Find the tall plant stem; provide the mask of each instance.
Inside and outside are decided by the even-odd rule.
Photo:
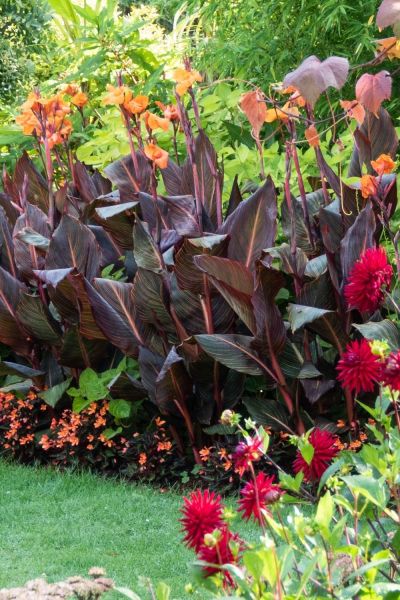
[[[289,130],[291,134],[291,153],[295,167],[296,171],[302,205],[304,219],[310,244],[313,250],[315,249],[315,244],[314,237],[311,225],[304,182],[301,171],[299,159],[296,144],[296,129],[294,124],[289,120]]]
[[[197,218],[199,227],[201,232],[203,231],[202,218],[204,199],[201,189],[197,166],[195,158],[195,145],[190,122],[187,113],[180,96],[176,93],[175,95],[179,112],[181,125],[184,132],[186,145],[188,156],[192,169],[195,198]]]
[[[54,231],[55,221],[55,201],[53,189],[53,168],[50,148],[48,140],[44,135],[43,140],[45,150],[46,170],[48,190],[49,200],[49,209],[48,218],[51,230]]]
[[[223,216],[222,209],[222,200],[221,179],[220,174],[216,168],[208,150],[207,145],[204,146],[205,151],[206,159],[215,183],[215,193],[216,209],[217,221],[218,227],[222,225]],[[192,88],[190,88],[189,92],[192,102],[193,109],[197,126],[199,133],[203,133],[205,135],[202,127],[198,105]]]

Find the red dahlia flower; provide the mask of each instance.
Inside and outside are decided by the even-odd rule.
[[[392,390],[396,391],[400,391],[400,350],[395,353],[391,353],[388,358],[384,367],[383,371],[382,378],[384,385],[389,386]]]
[[[237,534],[232,534],[225,526],[221,531],[221,536],[214,546],[210,546],[202,545],[198,554],[198,558],[203,561],[214,565],[237,564],[240,557],[241,540]],[[204,566],[203,571],[204,577],[208,577],[219,572],[222,572],[224,579],[224,584],[234,585],[233,579],[228,571],[220,569],[216,566]]]
[[[361,257],[354,265],[348,278],[348,281],[344,289],[344,293],[347,303],[350,308],[356,308],[362,312],[373,312],[381,305],[384,299],[384,294],[383,290],[390,287],[393,271],[392,267],[388,262],[386,253],[383,247],[367,249]]]
[[[332,460],[337,454],[339,449],[335,444],[337,438],[327,431],[315,428],[310,435],[308,440],[314,449],[314,454],[310,464],[307,463],[298,449],[293,465],[294,473],[303,472],[305,481],[317,481],[320,479]]]
[[[267,506],[277,501],[284,492],[277,484],[274,484],[274,476],[267,476],[262,472],[257,475],[254,481],[248,481],[241,491],[241,497],[239,501],[239,509],[245,519],[249,520],[251,516],[261,524],[264,520],[264,516],[263,511],[269,512]]]
[[[232,457],[235,465],[235,471],[239,473],[241,477],[244,472],[248,470],[253,462],[259,461],[263,454],[263,441],[258,435],[253,438],[246,438],[246,440],[239,443],[234,452]]]
[[[372,353],[370,343],[364,338],[359,341],[357,340],[350,342],[338,363],[337,367],[338,373],[338,379],[341,383],[343,387],[356,392],[357,394],[361,391],[373,391],[376,382],[380,380],[382,372],[382,364],[380,358]]]
[[[222,517],[223,509],[220,496],[208,490],[202,491],[198,490],[191,493],[190,498],[184,497],[184,505],[181,510],[183,517],[181,520],[185,534],[184,541],[189,547],[193,548],[197,552],[202,547],[205,534],[211,533],[216,529],[222,528],[225,524]]]

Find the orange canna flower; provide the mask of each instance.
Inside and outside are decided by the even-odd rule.
[[[305,131],[305,136],[308,142],[311,147],[318,147],[320,142],[318,132],[315,126],[311,124]]]
[[[379,53],[385,52],[385,55],[391,60],[394,58],[400,58],[400,41],[395,37],[390,37],[383,39],[376,41],[378,54]]]
[[[79,84],[71,83],[69,84],[65,84],[60,88],[60,92],[67,95],[73,96],[77,94],[80,90]]]
[[[78,91],[71,99],[71,103],[78,107],[78,108],[82,108],[88,102],[88,98],[86,94],[82,91]]]
[[[132,114],[140,114],[145,111],[149,103],[149,100],[147,96],[139,95],[128,100],[124,102],[124,108]]]
[[[378,190],[378,186],[376,178],[373,176],[368,174],[363,176],[362,176],[360,181],[362,197],[367,199],[371,196],[376,194]]]
[[[266,112],[265,122],[271,123],[277,120],[281,120],[283,122],[288,122],[291,118],[295,119],[300,115],[299,110],[296,106],[292,106],[289,100],[282,108],[276,107],[269,109]]]
[[[179,68],[174,71],[172,76],[174,80],[177,84],[175,89],[179,96],[183,96],[188,90],[196,82],[202,82],[203,79],[199,72],[195,70],[188,70]]]
[[[346,111],[348,116],[355,119],[360,126],[363,123],[365,118],[365,110],[363,106],[356,100],[349,101],[345,100],[341,100],[340,103],[341,107]]]
[[[146,125],[149,129],[153,130],[157,129],[161,129],[165,131],[168,131],[170,123],[168,119],[160,117],[148,111],[146,111],[143,115]]]
[[[291,103],[298,106],[299,107],[303,107],[307,104],[304,98],[296,87],[292,86],[288,86],[287,88],[283,89],[281,93],[284,94],[290,94],[290,99],[289,99]]]
[[[130,89],[126,86],[122,85],[122,86],[115,87],[109,84],[107,87],[108,93],[103,99],[103,105],[119,105],[128,104],[132,98],[132,93]]]
[[[162,169],[166,168],[168,164],[168,152],[162,149],[154,143],[148,143],[144,148],[144,152],[147,157],[155,163],[155,165]]]
[[[178,108],[176,105],[172,104],[166,106],[161,102],[156,100],[155,104],[161,109],[163,113],[165,118],[171,121],[178,120],[179,120],[179,113]]]
[[[386,154],[381,154],[376,161],[372,160],[371,164],[373,168],[380,177],[384,174],[390,174],[395,169],[396,165],[390,156]]]

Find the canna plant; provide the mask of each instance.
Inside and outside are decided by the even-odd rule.
[[[197,462],[204,435],[231,432],[217,425],[223,411],[234,407],[243,397],[248,411],[259,423],[300,435],[315,424],[332,424],[346,414],[350,431],[358,428],[354,394],[374,392],[374,384],[362,387],[349,385],[349,377],[336,381],[336,366],[353,339],[387,339],[396,350],[400,345],[397,326],[387,318],[398,308],[395,295],[391,294],[392,268],[383,250],[376,249],[384,238],[390,241],[399,273],[398,237],[391,223],[397,202],[394,159],[399,139],[382,102],[391,95],[391,77],[385,72],[362,75],[356,86],[356,99],[341,102],[344,112],[331,118],[357,123],[347,179],[335,172],[325,159],[318,140],[321,123],[314,114],[319,98],[330,86],[340,90],[348,76],[349,62],[334,56],[322,62],[312,56],[286,77],[281,92],[290,98],[283,103],[257,89],[244,94],[239,106],[248,118],[260,156],[260,184],[245,200],[236,180],[224,204],[222,165],[203,127],[194,87],[203,79],[188,62],[174,72],[175,100],[168,107],[125,85],[121,75],[104,97],[104,104],[118,106],[127,134],[131,154],[107,166],[103,175],[88,170],[72,153],[67,143],[71,127],[67,117],[73,106],[82,111],[86,98],[76,87],[44,100],[37,91],[24,106],[19,122],[35,139],[44,167],[45,179],[26,154],[22,156],[12,177],[5,172],[1,197],[0,340],[11,354],[1,363],[2,372],[31,379],[38,388],[53,387],[89,368],[102,371],[115,367],[125,355],[138,362],[140,378],[127,371],[117,373],[110,396],[135,402],[147,397],[166,418],[182,453],[187,439]],[[261,130],[264,122],[275,122],[285,136],[286,177],[281,189],[263,163]],[[157,142],[158,131],[171,132],[175,149],[177,137],[183,138],[188,155],[184,162],[173,161]],[[311,145],[318,175],[307,183],[302,177],[300,143]],[[383,60],[391,47],[386,45],[372,62]],[[255,380],[258,393],[249,397],[246,391]]]

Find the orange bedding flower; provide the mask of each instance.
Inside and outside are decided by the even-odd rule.
[[[132,114],[140,114],[145,111],[149,103],[148,97],[143,95],[139,95],[127,101],[124,102],[124,108]]]
[[[361,189],[362,197],[366,199],[373,195],[377,193],[378,186],[376,178],[373,176],[368,174],[361,177]]]

